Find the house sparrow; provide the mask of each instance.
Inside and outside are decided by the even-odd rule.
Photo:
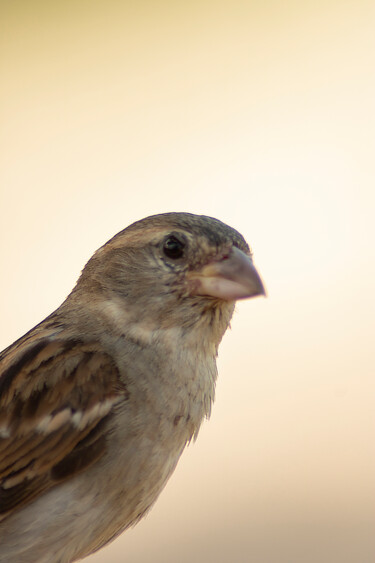
[[[263,284],[253,264],[249,247],[238,232],[214,218],[184,213],[167,213],[146,218],[121,231],[95,253],[84,268],[74,289],[58,309],[0,355],[0,563],[67,563],[83,558],[102,547],[144,516],[156,500],[171,475],[184,448],[198,433],[202,420],[210,414],[217,372],[215,360],[220,341],[229,324],[236,300],[264,294]]]

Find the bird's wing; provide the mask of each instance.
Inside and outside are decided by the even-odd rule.
[[[112,358],[102,350],[98,344],[66,339],[42,338],[32,345],[28,344],[15,354],[10,350],[1,358],[0,369],[0,519],[8,513],[22,505],[57,483],[68,478],[89,466],[105,452],[105,428],[115,404],[127,398],[127,389],[121,382],[118,370]]]

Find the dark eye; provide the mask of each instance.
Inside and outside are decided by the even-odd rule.
[[[182,257],[184,253],[185,244],[176,237],[171,235],[164,241],[163,247],[163,251],[166,256],[171,259],[178,259]]]

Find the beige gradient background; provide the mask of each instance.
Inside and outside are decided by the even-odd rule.
[[[0,0],[1,117],[0,165],[0,281],[1,299],[0,348],[5,347],[56,308],[70,291],[83,265],[97,247],[131,222],[152,213],[182,210],[216,216],[241,231],[253,247],[255,261],[267,285],[269,298],[239,302],[231,331],[225,337],[220,350],[217,398],[210,421],[205,423],[196,444],[189,447],[154,509],[142,523],[90,559],[93,563],[116,562],[149,563],[371,563],[375,562],[374,333],[374,276],[375,270],[374,185],[375,13],[373,1],[242,2],[235,0],[189,2]]]

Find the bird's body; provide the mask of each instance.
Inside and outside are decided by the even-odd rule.
[[[143,516],[155,501],[173,471],[186,444],[197,435],[202,420],[209,415],[215,390],[217,348],[232,316],[235,299],[219,298],[218,293],[228,294],[229,289],[212,282],[212,262],[226,271],[221,277],[232,284],[253,276],[254,289],[242,298],[263,292],[259,277],[252,273],[226,274],[231,259],[236,269],[249,249],[239,233],[213,219],[184,214],[166,214],[149,218],[125,229],[98,251],[86,266],[76,287],[59,309],[0,355],[0,563],[68,563],[84,557],[103,546]],[[241,289],[229,286],[236,295]]]

